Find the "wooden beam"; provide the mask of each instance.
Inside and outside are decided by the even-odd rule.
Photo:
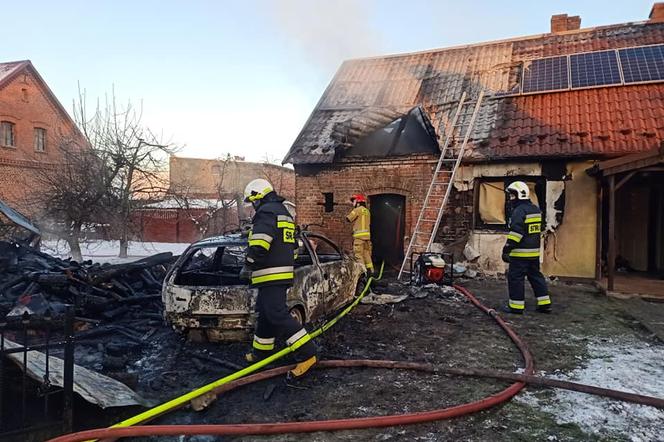
[[[609,178],[609,203],[608,226],[608,257],[607,261],[608,277],[608,291],[614,291],[616,254],[615,233],[615,189],[615,175],[611,175]]]
[[[629,173],[619,181],[616,185],[615,190],[617,190],[619,189],[636,174],[636,171],[633,171]]]

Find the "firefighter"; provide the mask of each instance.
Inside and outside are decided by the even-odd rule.
[[[525,295],[524,278],[527,277],[537,300],[536,311],[546,313],[551,312],[551,302],[545,279],[540,270],[540,243],[542,227],[542,214],[540,209],[531,202],[529,188],[524,182],[515,181],[506,188],[509,198],[510,206],[512,210],[508,226],[509,230],[506,243],[502,252],[502,260],[510,265],[507,274],[509,296],[508,304],[505,308],[505,312],[521,314],[525,311]]]
[[[372,276],[374,268],[372,261],[372,245],[370,235],[370,212],[366,206],[366,197],[361,194],[356,194],[351,196],[350,200],[354,208],[346,217],[348,221],[353,223],[353,252],[356,258],[366,266],[368,276]]]
[[[285,199],[277,194],[269,182],[263,179],[255,179],[246,186],[244,194],[246,202],[251,202],[255,210],[249,237],[249,246],[241,276],[250,278],[252,286],[259,288],[256,303],[257,323],[251,351],[246,354],[246,360],[251,363],[257,362],[273,353],[275,349],[275,338],[285,337],[287,345],[295,345],[295,356],[298,363],[287,375],[289,379],[301,377],[317,362],[316,348],[305,328],[290,315],[287,305],[287,290],[293,284],[294,270],[294,254],[297,243],[295,222],[284,204]]]

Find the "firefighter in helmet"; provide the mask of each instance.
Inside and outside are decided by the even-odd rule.
[[[538,206],[532,203],[530,199],[530,191],[526,183],[519,181],[515,181],[506,188],[511,209],[511,214],[508,225],[509,229],[507,240],[502,252],[502,260],[510,265],[507,274],[509,298],[505,311],[510,313],[521,314],[525,311],[525,295],[524,278],[527,278],[532,288],[537,301],[536,311],[547,313],[551,311],[551,300],[549,295],[546,281],[540,270],[540,245],[542,226],[542,213]]]
[[[258,296],[256,302],[257,323],[251,352],[246,355],[247,361],[253,363],[274,353],[276,337],[283,337],[288,345],[295,345],[297,349],[295,354],[298,364],[288,372],[288,378],[297,378],[305,374],[317,361],[316,349],[307,330],[290,315],[287,305],[287,290],[293,284],[294,270],[294,253],[297,246],[296,225],[288,209],[284,204],[285,199],[277,194],[270,183],[263,179],[255,179],[247,185],[244,192],[245,202],[251,202],[255,210],[249,237],[249,246],[242,275],[251,280],[251,285],[258,288]]]
[[[351,196],[350,200],[354,207],[352,211],[347,215],[346,219],[353,224],[353,252],[356,258],[365,265],[368,274],[370,277],[374,269],[372,261],[372,246],[370,234],[370,212],[365,205],[367,201],[365,196],[361,194],[355,194]]]

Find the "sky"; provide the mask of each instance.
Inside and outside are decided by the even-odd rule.
[[[123,0],[103,1],[35,0],[27,2],[3,2],[0,41],[4,42],[0,61],[31,60],[65,108],[70,111],[81,87],[91,104],[115,90],[116,100],[143,107],[143,123],[166,141],[179,147],[178,156],[217,158],[230,154],[256,161],[281,161],[295,139],[339,65],[344,59],[423,50],[549,32],[551,15],[561,13],[582,16],[582,28],[647,19],[654,0],[606,1],[593,0],[559,1],[468,0],[464,1],[428,0],[303,0],[181,1]]]

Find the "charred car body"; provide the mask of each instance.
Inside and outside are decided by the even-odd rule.
[[[225,341],[246,340],[250,339],[255,323],[255,301],[258,292],[238,277],[243,264],[248,243],[247,238],[238,234],[210,238],[192,244],[180,257],[166,275],[162,291],[166,319],[176,328],[193,340]],[[363,265],[346,254],[333,242],[321,235],[303,230],[298,236],[298,253],[295,263],[294,285],[288,291],[287,303],[291,314],[303,324],[323,318],[350,302],[354,297],[364,271]]]

